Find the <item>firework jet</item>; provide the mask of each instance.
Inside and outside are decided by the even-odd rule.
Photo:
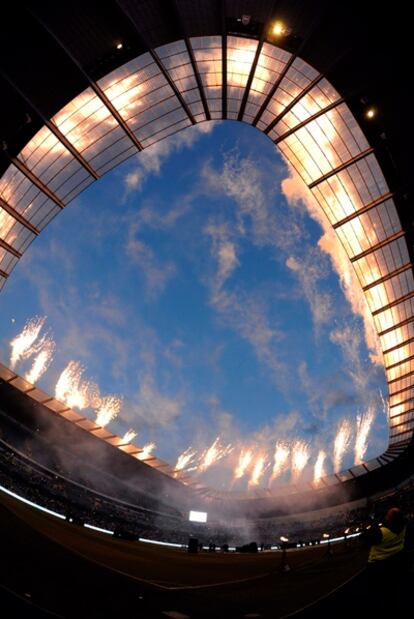
[[[154,443],[149,443],[145,445],[144,446],[141,452],[136,456],[138,460],[143,460],[147,459],[156,446],[156,444]]]
[[[217,437],[211,446],[202,454],[201,458],[201,462],[198,468],[199,472],[203,472],[209,468],[209,467],[217,462],[230,453],[233,447],[229,444],[223,447],[220,444],[220,439],[221,438]]]
[[[23,329],[10,343],[11,350],[10,363],[10,368],[14,369],[19,361],[29,358],[35,352],[40,352],[32,347],[38,337],[43,326],[46,320],[46,317],[36,317],[27,321]]]
[[[306,442],[299,440],[292,445],[291,453],[292,453],[291,465],[292,475],[293,480],[296,481],[300,476],[308,461],[310,456],[309,452],[309,448]]]
[[[261,455],[256,458],[256,460],[252,472],[251,476],[248,483],[248,487],[255,486],[259,484],[261,478],[267,467],[265,461],[265,456]]]
[[[322,478],[326,473],[324,469],[324,462],[326,458],[327,455],[325,451],[321,450],[320,450],[318,454],[317,459],[314,466],[314,481],[317,482]]]
[[[29,371],[25,375],[25,379],[32,384],[36,383],[46,371],[52,362],[55,349],[55,343],[50,337],[44,336],[41,341],[40,349],[35,358]]]
[[[124,445],[129,443],[132,442],[137,435],[137,432],[130,429],[124,435],[121,440],[121,444]]]
[[[347,420],[342,420],[339,426],[334,442],[334,468],[335,472],[339,472],[342,465],[342,461],[345,453],[350,445],[352,431],[350,422]]]
[[[102,427],[104,427],[119,414],[122,404],[122,399],[116,396],[110,395],[111,396],[106,396],[100,399],[99,406],[97,410],[96,423]]]
[[[361,464],[365,455],[367,448],[368,437],[375,415],[373,408],[369,407],[365,414],[357,416],[357,432],[354,451],[355,455],[355,464]]]
[[[240,454],[238,464],[235,469],[234,474],[234,480],[237,480],[244,476],[253,458],[253,454],[251,450],[242,450]]]
[[[82,375],[84,370],[80,363],[76,361],[70,361],[59,377],[55,389],[55,397],[59,400],[66,403],[71,408],[77,408],[80,410],[93,406],[100,403],[99,389],[95,383],[88,381],[82,380]]]
[[[274,463],[272,472],[271,476],[269,480],[269,486],[273,480],[277,478],[287,466],[290,452],[290,448],[289,445],[283,442],[277,442],[275,447],[274,458]]]
[[[179,456],[176,463],[175,468],[176,471],[180,471],[186,468],[187,466],[191,464],[196,453],[196,451],[191,447],[189,447],[180,455]]]

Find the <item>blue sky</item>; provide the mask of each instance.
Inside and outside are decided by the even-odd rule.
[[[370,362],[361,318],[352,313],[328,254],[317,244],[323,232],[301,201],[287,201],[280,184],[290,173],[270,141],[254,129],[233,121],[189,129],[134,157],[89,188],[54,220],[21,260],[1,294],[1,358],[6,364],[10,356],[9,342],[32,316],[48,316],[43,330],[49,330],[56,344],[55,359],[38,384],[53,394],[58,376],[71,359],[82,362],[85,377],[95,380],[103,394],[119,394],[123,399],[121,414],[109,427],[121,435],[130,428],[138,432],[136,443],[156,442],[156,455],[174,464],[179,453],[191,446],[200,453],[220,435],[223,446],[232,443],[234,452],[204,473],[201,479],[218,487],[229,487],[235,458],[242,444],[272,457],[275,441],[301,438],[310,444],[312,465],[319,449],[328,451],[327,470],[331,469],[332,442],[339,422],[346,417],[353,425],[357,415],[372,407],[377,411],[365,458],[373,457],[387,447],[387,425],[380,394],[387,394],[383,368]],[[345,456],[343,467],[353,465],[352,446]],[[15,368],[23,375],[31,363],[25,362]],[[242,490],[246,478],[236,487]]]

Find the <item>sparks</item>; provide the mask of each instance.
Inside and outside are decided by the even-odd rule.
[[[253,454],[251,450],[242,450],[240,454],[238,464],[235,469],[234,474],[234,478],[235,480],[239,479],[245,475],[246,471],[250,464],[253,458]]]
[[[10,368],[13,370],[21,359],[26,359],[33,354],[33,346],[40,333],[41,330],[46,320],[46,317],[36,317],[29,320],[25,325],[23,329],[10,343],[11,350],[10,363]]]
[[[45,337],[42,342],[41,348],[35,358],[29,371],[25,374],[25,379],[32,384],[36,383],[39,379],[46,371],[50,365],[53,359],[53,354],[55,350],[55,344],[53,340],[48,337]]]
[[[274,464],[271,476],[269,482],[269,486],[273,480],[277,478],[287,466],[290,452],[290,448],[288,444],[280,441],[276,443],[274,455]]]
[[[357,415],[357,430],[354,453],[355,453],[355,464],[361,464],[365,455],[367,449],[368,443],[368,437],[375,415],[373,408],[369,407],[367,411],[364,415]]]
[[[325,451],[321,450],[320,450],[317,457],[314,468],[314,480],[315,482],[319,482],[321,478],[322,477],[327,474],[326,473],[324,467],[324,463],[327,455]]]
[[[292,468],[292,477],[294,481],[297,481],[306,465],[308,461],[310,456],[309,452],[309,448],[306,442],[298,440],[293,444],[291,452],[292,454],[292,460],[291,464]]]
[[[251,476],[248,483],[248,487],[254,486],[258,485],[266,469],[265,462],[265,456],[261,455],[256,458],[256,459]]]
[[[55,389],[55,397],[59,400],[66,403],[70,408],[75,407],[81,410],[89,407],[96,403],[100,402],[99,391],[97,385],[91,382],[82,380],[82,375],[84,370],[80,363],[76,361],[70,361],[59,377]]]
[[[122,404],[122,399],[113,395],[103,397],[101,400],[97,412],[96,423],[102,427],[104,427],[119,414]]]
[[[339,472],[345,452],[346,452],[350,445],[351,437],[351,426],[349,420],[342,420],[339,426],[334,442],[334,468],[335,472]]]
[[[156,445],[155,443],[149,443],[143,446],[141,453],[137,454],[137,459],[142,460],[142,461],[148,458],[152,451],[155,449]]]
[[[121,440],[121,444],[124,445],[132,442],[137,435],[137,432],[130,429],[124,435]]]
[[[220,444],[220,439],[221,438],[217,437],[211,446],[202,454],[201,458],[201,462],[198,468],[201,473],[220,460],[231,452],[233,448],[232,449],[231,443],[223,447]]]
[[[176,463],[175,468],[176,471],[180,471],[184,469],[193,462],[194,456],[196,455],[196,451],[191,447],[189,447],[181,454],[179,456]]]

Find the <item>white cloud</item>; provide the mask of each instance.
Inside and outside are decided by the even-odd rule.
[[[176,274],[177,270],[175,264],[171,261],[161,261],[156,255],[150,246],[135,238],[129,237],[126,250],[129,257],[139,269],[145,279],[145,284],[147,295],[150,300],[156,300],[165,289],[168,283]]]
[[[322,324],[328,323],[333,319],[334,312],[332,296],[326,291],[321,291],[318,286],[321,280],[325,278],[327,274],[324,264],[319,251],[314,248],[307,248],[300,258],[290,255],[286,261],[286,266],[295,273],[300,283],[301,290],[308,301],[314,325],[317,331]]]
[[[146,148],[136,156],[136,167],[128,172],[124,178],[125,197],[133,191],[141,191],[145,182],[150,175],[159,175],[161,170],[162,165],[170,155],[185,148],[191,148],[201,136],[212,131],[215,124],[214,122],[209,122],[196,125],[162,140]]]

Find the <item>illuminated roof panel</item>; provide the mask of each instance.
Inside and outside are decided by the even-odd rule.
[[[322,79],[306,94],[303,95],[300,99],[283,117],[275,126],[269,134],[273,139],[280,136],[319,113],[340,99],[340,95],[329,83],[326,79]],[[323,124],[326,120],[320,120],[322,130],[324,129]],[[327,113],[327,119],[332,120]]]
[[[212,36],[210,37],[195,37],[190,39],[194,54],[212,119],[222,119],[222,41],[220,36]]]
[[[204,112],[200,94],[189,55],[184,41],[178,41],[158,48],[155,50],[174,83],[182,95],[190,110],[198,122],[207,119]]]
[[[307,63],[297,57],[281,81],[277,89],[262,116],[257,128],[264,129],[272,123],[284,110],[289,105],[297,98],[296,97],[300,96],[305,88],[309,87],[313,80],[318,77],[318,72]]]
[[[258,44],[258,42],[253,40],[232,36],[227,37],[227,103],[228,107],[227,116],[230,119],[237,119],[241,103],[244,93],[244,89],[247,83],[255,56]]]
[[[286,51],[268,44],[264,43],[260,54],[251,86],[247,102],[243,119],[247,122],[252,122],[269,94],[273,85],[280,77],[288,62],[291,57],[290,53]],[[258,128],[264,129],[266,125],[260,119],[258,123]]]

